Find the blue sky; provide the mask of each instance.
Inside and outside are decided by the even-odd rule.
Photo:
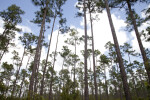
[[[16,5],[21,7],[21,9],[25,11],[25,13],[22,17],[23,21],[20,25],[22,25],[19,27],[25,27],[31,30],[34,34],[39,35],[39,33],[40,27],[30,22],[34,17],[34,12],[39,10],[37,6],[36,8],[32,3],[31,0],[1,0],[0,7],[0,11],[7,9],[7,7],[13,4],[17,4]],[[115,27],[119,43],[121,45],[125,42],[129,42],[137,52],[139,52],[139,48],[137,42],[134,31],[130,32],[127,32],[123,30],[127,24],[124,22],[126,17],[125,12],[123,9],[119,10],[118,9],[114,9],[112,10],[111,10],[113,22],[114,22]],[[105,50],[104,45],[107,43],[105,42],[111,41],[113,42],[109,24],[107,16],[105,9],[102,14],[99,14],[100,19],[97,23],[96,21],[93,23],[95,43],[95,48],[100,50],[102,53],[106,53],[106,48]],[[67,0],[66,4],[63,7],[64,17],[66,17],[67,21],[67,25],[76,28],[79,32],[80,34],[78,35],[84,35],[83,24],[83,18],[75,18],[75,14],[77,11],[77,10],[74,5],[78,1],[76,0]],[[148,4],[145,4],[137,3],[134,8],[138,13],[141,17],[141,10],[142,10],[148,6]],[[62,35],[60,35],[58,47],[58,51],[60,51],[61,53],[62,45],[67,45],[63,43],[65,39],[69,37],[66,33],[66,36]],[[51,48],[51,52],[54,51],[55,47],[56,38],[57,34],[57,23],[55,26],[55,28],[52,43]],[[59,66],[61,66],[62,62],[62,58],[58,56],[56,63]],[[46,48],[43,48],[42,53],[42,59],[45,59],[46,52],[47,52]],[[79,53],[77,54],[81,55],[79,51],[84,49],[84,44],[83,44],[76,48],[80,49],[76,51]],[[48,29],[45,34],[46,38],[44,39],[48,40],[48,36],[50,35],[51,29]],[[16,39],[15,41],[18,47],[16,48],[23,48],[20,42]],[[3,61],[7,61],[8,60],[7,56],[8,57],[10,58],[11,52],[7,54],[6,55]],[[150,46],[150,44],[143,42],[144,47],[149,48]],[[146,27],[148,25],[144,24],[139,29],[140,31]],[[19,50],[20,57],[22,54],[23,50]],[[89,21],[89,16],[87,13],[87,20]],[[70,46],[69,48],[72,50],[74,50],[74,48]],[[90,29],[88,29],[88,33],[90,36]],[[24,61],[25,63],[27,60],[27,58],[25,58]],[[20,33],[18,33],[16,37],[20,35]],[[12,51],[15,48],[11,48]],[[89,22],[88,23],[89,26]]]
[[[22,16],[23,22],[20,24],[23,25],[30,27],[34,33],[38,33],[39,35],[38,31],[39,33],[39,28],[34,24],[29,22],[35,17],[34,11],[35,12],[40,9],[32,4],[34,3],[30,2],[33,0],[2,0],[0,4],[0,11],[7,9],[8,7],[9,6],[13,4],[15,4],[20,7],[21,7],[22,10],[25,11],[25,14]],[[81,18],[75,18],[75,14],[77,11],[77,10],[74,6],[76,2],[76,0],[68,0],[63,7],[63,10],[64,16],[67,20],[67,24],[68,26],[73,25],[80,27],[79,26],[79,25]],[[56,27],[55,30],[57,29]]]
[[[29,22],[34,18],[35,14],[33,13],[38,10],[39,10],[39,8],[33,5],[32,0],[2,0],[0,4],[0,11],[7,9],[7,7],[13,4],[17,4],[15,5],[20,6],[23,11],[25,11],[25,13],[22,17],[23,21],[21,24],[27,26],[31,28],[33,33],[37,33],[39,32],[39,28],[34,24]],[[77,1],[78,0],[67,0],[67,1],[63,7],[63,10],[64,16],[67,20],[67,25],[70,26],[72,25],[77,27],[81,27],[80,24],[81,18],[75,18],[75,14],[76,14],[78,10],[74,6]],[[120,18],[125,20],[126,17],[124,9],[119,10],[117,9],[113,9],[110,11],[116,15],[117,16],[119,16],[122,17]],[[146,4],[137,3],[134,8],[137,8],[135,9],[137,13],[140,13],[141,11],[142,10],[148,5]],[[57,29],[55,26],[55,30]]]

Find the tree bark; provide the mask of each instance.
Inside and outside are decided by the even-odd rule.
[[[14,82],[13,83],[13,87],[11,95],[12,97],[15,91],[16,86],[16,82],[17,82],[20,70],[21,66],[22,66],[22,62],[25,54],[25,47],[23,53],[22,57],[21,62],[18,69],[16,74],[16,78]]]
[[[74,70],[74,87],[75,85],[75,74],[76,62],[76,38],[75,40],[75,57]]]
[[[40,63],[40,57],[41,59],[40,55],[41,57],[42,46],[42,42],[41,44],[40,51],[38,59],[37,69],[36,70],[35,76],[34,80],[35,78],[34,89],[34,94],[35,94],[37,93],[37,88],[38,80],[38,76]],[[42,41],[44,40],[44,32],[43,30]],[[35,98],[34,99],[35,95],[34,95],[33,98],[34,100]],[[44,24],[44,28],[45,30],[45,26]]]
[[[93,67],[94,75],[94,79],[95,93],[95,100],[98,100],[97,87],[96,75],[95,68],[95,54],[94,49],[95,51],[94,46],[94,39],[93,30],[93,26],[91,13],[90,11],[90,19],[91,28],[92,42],[92,47],[93,61]],[[88,9],[90,10],[90,8]]]
[[[39,64],[36,70],[35,78],[34,89],[34,94],[38,93],[37,92],[37,90],[38,78],[39,68]]]
[[[130,1],[128,0],[126,0],[128,7],[130,16],[132,20],[132,24],[133,24],[135,32],[137,39],[140,49],[143,59],[145,68],[148,76],[148,82],[150,86],[150,65],[148,61],[148,59],[145,52],[142,42],[140,38],[140,36],[136,23],[136,21],[133,14],[131,7]]]
[[[105,91],[106,89],[105,93],[106,91],[106,96],[107,100],[109,100],[108,88],[106,75],[106,69],[104,65],[104,69],[105,81]]]
[[[111,30],[112,31],[113,41],[114,39],[115,48],[117,55],[120,69],[122,81],[123,81],[123,85],[125,94],[126,100],[131,100],[130,92],[129,87],[127,82],[127,78],[125,70],[123,63],[122,57],[120,51],[118,42],[115,30],[112,20],[109,7],[108,5],[108,1],[106,0],[105,0],[105,4],[106,8],[109,21]]]
[[[84,99],[86,100],[89,100],[88,85],[88,80],[87,75],[88,77],[87,68],[87,59],[88,55],[87,48],[87,26],[86,13],[85,0],[84,1],[84,6],[83,4],[84,8],[83,7],[84,11],[84,23],[85,37],[85,46],[84,59],[85,75],[85,79],[84,77],[85,85],[84,97],[85,95]]]
[[[99,92],[100,100],[102,100],[101,89],[101,85],[99,85]],[[100,84],[100,80],[99,78],[99,82]]]
[[[32,100],[33,93],[33,89],[34,81],[35,76],[38,63],[39,54],[40,52],[40,48],[42,44],[41,45],[42,40],[43,28],[45,24],[45,20],[47,12],[48,6],[48,0],[46,2],[46,7],[44,11],[43,20],[41,26],[40,33],[37,46],[36,49],[36,53],[34,59],[34,64],[32,70],[31,78],[30,79],[29,92],[29,96]]]
[[[25,75],[24,73],[23,78],[21,84],[21,86],[19,92],[19,99],[21,97],[21,93],[22,87],[25,79]]]
[[[55,15],[52,28],[50,39],[49,43],[48,48],[46,59],[46,60],[45,64],[42,78],[41,83],[40,95],[42,96],[43,94],[44,81],[46,69],[48,60],[49,53],[50,51],[50,47],[52,38],[53,32],[54,27],[56,18],[56,13]]]
[[[54,71],[55,63],[56,55],[58,42],[59,34],[59,29],[58,32],[57,38],[55,51],[54,56],[53,69]],[[52,72],[52,76],[50,84],[50,89],[49,96],[49,100],[52,100],[52,87],[53,83],[52,85],[53,81],[53,74]]]

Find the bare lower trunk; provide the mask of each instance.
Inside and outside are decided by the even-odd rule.
[[[40,95],[42,96],[43,94],[44,81],[46,69],[48,60],[49,53],[50,51],[50,47],[52,38],[54,26],[56,17],[56,15],[55,15],[52,28],[50,39],[49,43],[48,48],[46,59],[46,60],[45,64],[42,78],[41,83]]]
[[[36,53],[34,59],[34,64],[32,70],[31,78],[30,79],[29,92],[29,97],[32,98],[33,92],[33,87],[35,79],[34,80],[35,76],[38,63],[38,61],[40,50],[42,40],[43,28],[43,27],[45,23],[45,19],[48,6],[48,4],[46,4],[46,9],[45,9],[42,23],[39,37],[37,46],[36,51]]]
[[[76,63],[76,38],[75,40],[75,57],[74,70],[74,87],[75,85],[75,75]]]
[[[39,69],[40,63],[40,58],[42,49],[42,45],[41,44],[40,50],[40,54],[39,55],[37,67],[35,75],[35,79],[34,88],[34,94],[38,93],[37,92],[37,88],[38,78]],[[43,38],[42,41],[44,38],[44,31],[43,34]]]
[[[133,13],[131,9],[131,5],[129,0],[126,0],[126,2],[127,2],[130,15],[131,19],[132,19],[132,23],[134,27],[135,32],[137,39],[141,52],[143,58],[144,64],[148,77],[148,82],[150,86],[150,71],[149,68],[150,70],[150,65],[148,61],[148,59],[145,52],[142,42],[140,38],[140,35],[137,27],[135,18],[134,17]]]
[[[94,99],[94,91],[93,84],[93,80],[92,76],[93,78],[93,73],[91,73],[90,77],[91,83],[91,87],[92,97],[91,95],[92,98],[90,99]],[[91,67],[90,68],[90,72],[92,72]]]
[[[114,42],[115,46],[115,48],[117,55],[118,60],[120,69],[122,81],[123,81],[123,85],[125,94],[126,100],[131,100],[130,92],[129,87],[127,82],[127,78],[125,70],[123,63],[122,57],[120,51],[118,42],[115,30],[112,20],[109,7],[108,5],[108,1],[106,0],[105,0],[105,4],[106,8],[109,21],[111,29]]]
[[[118,95],[117,85],[115,83],[114,85],[115,93],[114,97],[117,99]]]
[[[120,100],[123,100],[122,89],[121,82],[120,84],[120,90],[119,88],[120,92]]]
[[[84,93],[82,88],[82,100],[84,100]]]
[[[59,35],[59,29],[58,32],[56,44],[55,52],[54,56],[53,69],[54,70],[56,58],[57,48]],[[52,76],[50,84],[50,89],[49,96],[49,100],[52,100],[52,90],[53,78],[53,74],[52,72]]]
[[[52,95],[52,84],[53,78],[53,74],[52,74],[50,83],[50,87],[49,96],[49,100],[53,100]]]
[[[16,78],[14,82],[13,83],[13,87],[11,96],[13,96],[13,95],[15,91],[16,86],[16,82],[17,82],[20,70],[20,69],[22,65],[23,60],[25,53],[25,49],[24,47],[23,55],[21,61],[21,62],[18,69],[16,73]]]
[[[88,55],[87,48],[87,26],[86,13],[85,0],[84,1],[84,6],[83,4],[84,8],[84,21],[85,35],[85,46],[84,59],[85,75],[85,79],[84,77],[85,85],[84,98],[85,100],[89,100],[88,86],[88,80],[87,75],[88,77],[87,66],[87,59]]]
[[[48,6],[48,0],[46,2],[46,7],[44,11],[43,20],[41,26],[40,33],[37,46],[36,49],[36,53],[34,59],[34,64],[32,70],[32,72],[30,80],[29,91],[29,95],[30,99],[32,99],[33,91],[34,80],[37,67],[38,63],[38,61],[40,50],[42,40],[43,28],[45,24],[45,20],[47,12]]]
[[[107,100],[109,100],[108,87],[106,75],[106,68],[104,68],[105,80],[105,91],[106,89],[105,93],[106,91],[106,96]]]
[[[92,48],[93,60],[93,64],[94,78],[94,83],[95,89],[94,87],[95,91],[95,100],[98,100],[97,87],[96,77],[95,64],[95,54],[94,49],[95,51],[94,46],[94,39],[93,30],[93,26],[92,22],[91,11],[90,13],[90,17],[91,27],[92,41]]]
[[[21,97],[22,89],[25,78],[25,74],[24,73],[23,78],[21,84],[21,86],[19,92],[19,99]]]
[[[99,92],[100,100],[102,100],[101,90],[101,86],[99,86]],[[99,78],[99,82],[100,84],[100,80]]]
[[[91,86],[92,84],[91,88],[92,94],[92,99],[94,99],[94,90],[92,80],[93,82],[92,77],[91,75]]]
[[[36,70],[35,80],[34,87],[34,94],[38,93],[37,92],[37,89],[38,79],[39,67],[38,65],[38,68]]]

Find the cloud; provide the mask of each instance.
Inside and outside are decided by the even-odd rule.
[[[101,14],[99,14],[99,16],[100,20],[98,22],[94,22],[93,28],[94,32],[95,45],[95,49],[99,49],[103,54],[106,50],[104,46],[108,41],[114,42],[113,41],[112,34],[111,32],[109,23],[106,11],[105,11]],[[112,13],[112,18],[114,25],[118,40],[118,41],[120,45],[127,41],[127,39],[128,41],[127,36],[124,30],[121,29],[125,26],[124,20],[121,19],[113,14]]]
[[[13,60],[11,59],[13,56],[12,52],[15,50],[19,53],[19,57],[22,58],[23,53],[24,49],[24,47],[21,42],[22,41],[17,40],[20,38],[18,37],[24,35],[22,33],[23,31],[23,33],[26,32],[32,32],[30,28],[26,26],[22,25],[17,25],[17,27],[22,29],[22,31],[21,33],[16,32],[15,35],[16,33],[15,37],[16,38],[12,40],[12,43],[15,43],[16,46],[14,47],[9,47],[9,52],[5,54],[4,55],[2,59],[2,62],[8,62],[9,64],[13,64]],[[3,31],[3,24],[4,24],[3,20],[0,20],[0,33],[4,32]],[[23,67],[21,68],[25,68],[28,58],[26,55],[23,60]],[[15,68],[16,70],[16,67]]]
[[[132,46],[134,50],[135,50],[139,53],[140,53],[140,49],[139,46],[135,33],[134,29],[131,33],[131,37],[133,38],[131,41]],[[140,33],[142,30],[144,30],[150,25],[146,23],[143,23],[138,29]],[[144,48],[150,48],[150,46],[149,42],[145,42],[143,37],[141,36],[142,43]],[[150,22],[150,21],[149,20],[149,22]]]
[[[141,17],[144,18],[146,18],[146,14],[145,16],[146,10],[143,10],[141,13]],[[147,9],[150,8],[150,3],[148,6],[143,9]]]
[[[23,34],[25,32],[31,33],[32,32],[30,28],[26,26],[22,25],[17,25],[18,28],[22,29]]]
[[[109,41],[113,42],[112,34],[111,32],[109,23],[106,11],[104,9],[103,13],[99,14],[98,15],[100,19],[99,21],[93,21],[94,39],[95,44],[94,42],[95,49],[97,49],[101,51],[101,53],[105,53],[107,51],[104,46]],[[131,43],[134,49],[139,51],[139,50],[136,38],[134,32],[131,32],[131,34],[126,34],[126,33],[123,29],[126,25],[126,24],[123,19],[122,20],[120,16],[116,16],[115,14],[112,14],[112,18],[116,32],[119,44],[120,45],[122,45],[124,42],[131,41]],[[17,33],[16,34],[16,39],[13,41],[15,42],[17,47],[13,48],[10,48],[10,52],[6,54],[4,58],[3,57],[3,61],[7,61],[11,63],[12,63],[11,56],[12,58],[12,54],[11,53],[14,49],[19,52],[20,57],[22,56],[23,52],[23,47],[21,43],[18,39],[19,36],[23,34]],[[58,52],[62,52],[62,45],[68,45],[63,42],[68,38],[69,38],[69,34],[67,33],[65,34],[60,34],[59,37],[58,45],[57,50]],[[58,30],[56,30],[53,32],[53,36],[50,49],[50,53],[54,52],[55,51],[57,35],[58,34]],[[63,58],[59,55],[56,57],[55,70],[58,71],[61,69],[63,61]],[[77,54],[80,55],[80,59],[84,62],[84,59],[80,52],[82,50],[84,50],[84,42],[79,45],[77,45]],[[71,28],[74,28],[78,30],[80,36],[84,35],[84,28],[78,27],[72,25]],[[44,46],[42,49],[41,60],[46,59],[47,51],[47,50]],[[17,26],[22,29],[23,32],[32,32],[30,28],[26,26],[20,25]],[[89,14],[87,14],[88,31],[87,29],[87,31],[89,36],[91,36],[90,24],[89,20]],[[29,57],[25,57],[23,63],[24,61],[23,66],[25,66],[27,62],[28,58]],[[83,17],[81,22],[78,23],[84,27],[84,20]],[[144,47],[150,47],[150,45],[147,43],[143,42]],[[145,24],[144,23],[140,29],[141,30],[148,26]],[[74,48],[73,46],[69,46],[69,49],[73,51],[71,52],[74,52]],[[50,61],[54,58],[49,58],[49,62]],[[89,45],[88,48],[88,49],[92,49]],[[96,16],[96,14],[92,14],[92,16]],[[2,22],[0,19],[0,24],[1,26]],[[2,28],[3,27],[0,27],[0,33]],[[50,36],[51,35],[48,35],[48,41]],[[92,62],[92,59],[91,60]]]
[[[95,48],[101,51],[101,53],[105,53],[107,51],[104,46],[109,41],[113,42],[112,34],[110,28],[106,11],[102,12],[104,13],[98,14],[100,19],[99,21],[95,21],[93,22],[94,38],[95,44],[94,42]],[[119,44],[122,45],[123,43],[128,41],[128,38],[125,31],[121,28],[125,27],[126,24],[125,24],[124,20],[120,19],[120,17],[118,17],[113,14],[112,13],[112,17],[116,32],[118,39]],[[68,45],[63,42],[68,38],[69,38],[69,34],[67,33],[65,34],[61,34],[59,35],[58,50],[56,51],[61,52],[62,47],[62,45]],[[50,52],[54,51],[55,50],[56,42],[58,31],[59,30],[55,30],[53,34],[50,50]],[[83,62],[84,62],[84,59],[80,52],[82,50],[84,50],[84,42],[79,45],[77,45],[77,53]],[[63,59],[59,56],[55,59],[57,59],[56,64],[55,70],[60,70],[63,62]],[[80,36],[84,35],[84,29],[82,28],[76,27],[72,25],[71,28],[74,28],[78,30]],[[91,36],[90,24],[89,19],[89,14],[87,14],[88,31],[87,31],[89,36]],[[84,20],[83,17],[81,22],[79,22],[82,27],[83,27]],[[73,51],[71,52],[74,52],[74,48],[73,46],[69,46],[69,49]],[[92,47],[88,46],[88,49],[92,49]],[[49,40],[49,36],[50,36],[49,34],[48,38]],[[92,15],[95,16],[95,15],[96,14]],[[91,60],[92,62],[92,59]]]

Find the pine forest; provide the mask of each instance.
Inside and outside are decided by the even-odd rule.
[[[150,100],[150,0],[1,0],[0,7],[0,100]]]

